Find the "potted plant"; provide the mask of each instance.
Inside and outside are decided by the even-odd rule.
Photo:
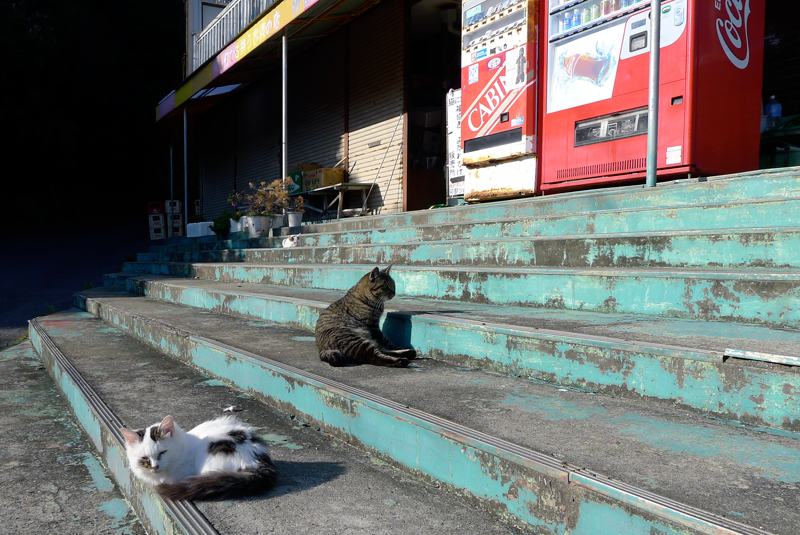
[[[274,224],[275,213],[282,212],[286,205],[288,197],[282,180],[278,179],[268,183],[264,180],[258,185],[249,182],[249,189],[236,195],[246,207],[246,224],[250,237],[256,237],[265,236]]]
[[[230,218],[230,232],[236,232],[245,231],[247,227],[244,210],[244,195],[234,190],[230,195],[229,193],[228,202],[234,208]]]
[[[210,226],[210,230],[216,234],[219,239],[226,239],[230,231],[231,213],[227,210],[225,210],[213,220],[213,224]]]
[[[287,191],[286,204],[284,211],[287,220],[286,224],[290,227],[299,227],[303,220],[304,204],[303,195],[288,195],[289,187],[292,183],[292,179],[288,176],[283,180],[283,184]]]

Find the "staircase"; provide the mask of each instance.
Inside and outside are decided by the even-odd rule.
[[[31,340],[148,530],[250,532],[240,524],[269,517],[274,506],[289,507],[286,490],[243,502],[239,519],[221,502],[166,504],[129,477],[118,426],[145,426],[161,419],[166,406],[177,420],[196,424],[228,405],[244,405],[246,420],[283,438],[272,442],[286,481],[315,480],[295,492],[313,507],[333,511],[347,503],[349,525],[380,526],[367,493],[356,482],[359,474],[386,495],[404,495],[403,507],[387,533],[425,532],[430,521],[438,532],[494,533],[509,529],[552,534],[797,534],[800,509],[800,169],[671,182],[655,188],[625,187],[487,204],[303,225],[298,248],[281,249],[280,238],[179,238],[153,248],[108,277],[106,287],[76,293],[74,310],[31,321]],[[421,357],[404,370],[361,366],[333,368],[319,361],[312,334],[318,314],[372,267],[391,263],[398,296],[388,303],[382,329],[396,344],[417,349]],[[389,471],[396,488],[368,470],[377,464]],[[323,455],[298,462],[289,459],[313,446]],[[304,533],[316,528],[301,522],[287,532]],[[318,488],[337,489],[335,502]]]

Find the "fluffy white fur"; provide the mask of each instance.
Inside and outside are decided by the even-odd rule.
[[[126,440],[126,450],[132,472],[139,478],[153,486],[175,482],[193,476],[226,472],[256,471],[264,462],[263,455],[269,460],[267,449],[260,441],[243,440],[235,444],[235,452],[217,453],[209,452],[209,445],[226,441],[229,445],[238,432],[240,436],[253,437],[252,429],[231,416],[226,416],[205,422],[185,433],[174,421],[170,415],[160,423],[138,432],[127,429],[120,429]],[[156,427],[157,442],[150,436]]]
[[[299,234],[295,234],[297,235],[292,235],[285,238],[282,242],[283,247],[296,247],[299,241]]]

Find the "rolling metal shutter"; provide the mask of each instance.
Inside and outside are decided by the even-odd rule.
[[[370,9],[350,24],[349,53],[349,166],[356,165],[350,177],[350,182],[371,184],[375,179],[375,186],[368,200],[368,207],[385,212],[402,211],[403,147],[404,128],[403,119],[404,95],[404,44],[405,14],[404,2],[397,0],[388,0]],[[395,130],[394,140],[389,143]]]
[[[303,162],[314,162],[323,167],[332,167],[344,158],[345,110],[345,33],[340,31],[322,41],[294,58],[290,58],[288,66],[288,152],[288,166]]]
[[[226,102],[209,111],[198,122],[198,136],[200,148],[200,159],[202,194],[202,210],[207,220],[211,220],[222,212],[228,205],[227,200],[229,193],[234,189],[234,156],[235,152],[233,136],[219,134],[225,132],[233,132],[232,107],[233,102]]]
[[[238,97],[236,134],[237,154],[237,170],[236,185],[238,190],[245,190],[250,182],[271,181],[280,177],[281,114],[280,88],[281,82],[279,75],[271,74],[262,80],[243,89]]]

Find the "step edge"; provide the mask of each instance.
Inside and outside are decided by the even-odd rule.
[[[555,462],[548,456],[525,447],[497,438],[437,416],[426,413],[351,386],[339,383],[224,343],[190,333],[161,320],[157,320],[111,305],[86,298],[87,302],[94,301],[99,307],[115,313],[125,315],[183,336],[195,344],[204,345],[244,359],[255,362],[273,372],[284,373],[315,388],[322,388],[333,395],[347,394],[347,398],[355,398],[364,404],[391,416],[383,408],[405,415],[409,421],[423,421],[442,430],[441,434],[492,455],[492,449],[502,452],[507,460],[526,466],[514,458],[523,459],[544,470],[546,475],[569,481],[571,477],[583,477],[596,483],[613,479],[592,472],[594,479],[585,475],[589,471],[570,466],[560,461]],[[642,503],[657,497],[661,507],[675,511],[666,516],[658,506],[645,511],[710,535],[770,535],[767,532],[649,492],[624,483],[615,487],[595,484],[591,487],[594,491],[637,508],[642,508]],[[609,492],[606,488],[614,488],[614,492]],[[212,370],[205,369],[209,373],[215,375]]]
[[[100,425],[100,432],[108,437],[119,452],[125,452],[125,443],[119,428],[124,424],[104,402],[54,342],[45,329],[36,318],[28,321],[33,340],[38,340],[42,347],[41,354],[44,349],[52,356],[54,364],[47,369],[69,406],[73,409],[73,415],[86,433],[85,424],[76,413],[73,402],[67,394],[56,377],[55,365],[61,366],[62,372],[81,394]],[[174,502],[163,499],[151,490],[145,493],[151,501],[154,501],[169,512],[177,528],[188,535],[221,535],[200,511],[193,502]],[[137,515],[140,519],[145,518],[152,524],[149,516],[138,514],[148,508],[142,503],[142,509],[137,510]],[[107,451],[90,436],[101,455],[107,455]],[[112,470],[108,470],[108,458],[104,456],[107,472],[117,479],[117,474]],[[128,470],[127,459],[122,453],[123,470]],[[124,497],[131,503],[137,503],[127,492]],[[119,488],[125,490],[123,485],[118,482]],[[150,489],[143,484],[143,489]]]

